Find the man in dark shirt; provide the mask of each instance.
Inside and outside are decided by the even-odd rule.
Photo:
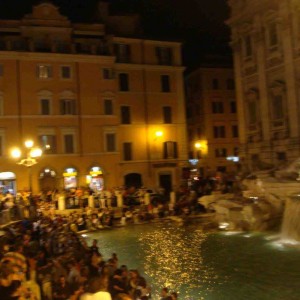
[[[60,276],[59,281],[58,283],[54,285],[53,296],[53,300],[65,300],[69,298],[71,294],[71,289],[69,285],[66,281],[66,280],[65,276]]]

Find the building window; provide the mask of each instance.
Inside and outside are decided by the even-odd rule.
[[[168,75],[161,75],[161,91],[164,92],[170,92],[170,76]]]
[[[171,124],[172,122],[172,107],[168,106],[164,106],[166,107],[163,107],[163,122],[166,124]]]
[[[239,154],[239,148],[238,147],[234,147],[233,150],[233,156],[238,156]]]
[[[50,115],[50,100],[48,99],[40,99],[41,114],[44,115]]]
[[[252,131],[254,128],[255,130],[256,124],[259,120],[258,100],[259,96],[258,90],[254,89],[250,89],[246,94],[247,106],[247,118],[249,127]]]
[[[224,111],[223,102],[215,101],[216,102],[212,102],[212,111],[214,114],[223,113],[224,113]]]
[[[268,33],[269,47],[272,48],[277,46],[278,44],[278,39],[277,24],[274,22],[273,22],[269,24],[268,29]]]
[[[252,101],[248,103],[248,113],[249,125],[251,125],[256,124],[257,120],[256,103],[255,101]]]
[[[124,142],[126,143],[123,143],[123,160],[126,161],[131,161],[132,159],[132,143],[128,142]]]
[[[213,132],[214,138],[225,138],[226,134],[225,133],[225,126],[214,126],[213,128]]]
[[[3,156],[4,142],[4,136],[2,135],[0,135],[0,156]]]
[[[104,68],[103,67],[102,72],[103,79],[113,79],[114,75],[113,77],[113,70],[109,68]]]
[[[157,60],[159,65],[172,65],[172,49],[168,47],[156,47],[156,52]]]
[[[3,116],[4,114],[4,102],[3,95],[0,91],[0,116]]]
[[[119,90],[122,91],[129,91],[129,77],[127,73],[120,73],[119,76]]]
[[[37,77],[41,79],[47,79],[52,78],[52,67],[49,65],[38,65],[37,68]]]
[[[61,69],[61,78],[66,79],[70,79],[71,77],[71,67],[69,66],[62,66]]]
[[[54,154],[57,152],[56,145],[56,136],[54,135],[40,135],[39,138],[40,147],[43,149],[43,154]]]
[[[272,104],[273,120],[280,120],[284,118],[284,111],[283,100],[283,96],[279,94],[272,96]]]
[[[217,172],[226,173],[227,169],[226,166],[217,166],[217,170],[216,168]]]
[[[227,82],[227,89],[230,90],[234,90],[235,86],[235,84],[234,79],[230,78],[228,78],[226,84]]]
[[[60,105],[61,115],[74,115],[76,113],[75,100],[67,99],[64,99],[60,100]]]
[[[219,149],[215,149],[215,157],[227,157],[227,149],[225,148],[217,148]]]
[[[232,125],[232,136],[233,138],[237,138],[239,136],[238,129],[238,125]]]
[[[286,161],[287,157],[286,159],[286,153],[284,152],[278,152],[276,153],[277,159],[277,160],[282,161]]]
[[[115,133],[107,133],[106,136],[106,151],[109,152],[115,152],[116,150],[116,137]]]
[[[244,53],[246,57],[251,57],[252,55],[252,40],[250,35],[246,35],[248,36],[245,36],[244,41]]]
[[[163,155],[164,159],[173,159],[178,157],[177,142],[169,141],[163,143]]]
[[[212,81],[212,88],[215,90],[219,89],[219,83],[218,79],[214,78]]]
[[[230,112],[232,113],[236,113],[237,112],[236,101],[231,101],[230,104]]]
[[[131,114],[130,107],[128,106],[121,106],[121,124],[131,124]]]
[[[115,44],[114,47],[116,58],[116,62],[123,63],[129,63],[130,61],[131,52],[130,49],[130,45],[126,44]]]
[[[111,99],[105,99],[104,102],[104,114],[107,115],[113,115],[113,103]]]
[[[74,138],[73,134],[67,134],[65,135],[64,136],[64,145],[65,153],[74,153]]]

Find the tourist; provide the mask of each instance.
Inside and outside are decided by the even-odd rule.
[[[169,300],[169,291],[167,287],[164,287],[161,291],[161,296],[160,300]]]
[[[119,294],[124,293],[126,294],[127,292],[125,284],[123,278],[123,271],[120,269],[116,269],[110,281],[110,285],[109,290],[113,298],[113,299]]]
[[[53,294],[53,300],[64,300],[68,299],[71,295],[71,288],[66,280],[65,276],[61,276],[59,280],[59,282],[54,285]]]
[[[83,294],[80,298],[80,300],[112,300],[111,294],[108,291],[108,277],[104,276],[100,276],[92,278],[88,285],[87,290],[87,292]]]
[[[90,250],[92,254],[95,253],[100,254],[99,247],[97,245],[98,241],[95,239],[94,238],[91,247],[90,245]]]

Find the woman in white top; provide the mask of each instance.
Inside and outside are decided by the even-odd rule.
[[[96,277],[92,279],[88,286],[88,292],[83,294],[80,298],[80,300],[112,300],[111,295],[107,290],[108,286],[108,280],[109,280],[108,276],[99,276],[101,277]]]

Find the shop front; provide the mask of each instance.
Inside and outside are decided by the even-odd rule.
[[[39,176],[40,180],[40,190],[46,192],[55,190],[57,187],[56,173],[53,169],[49,168],[46,168],[41,171]]]
[[[3,194],[10,193],[15,195],[16,193],[16,177],[15,173],[11,172],[1,172],[0,175],[0,193]]]
[[[86,176],[86,182],[90,189],[94,191],[99,191],[103,190],[104,186],[103,172],[101,168],[98,166],[93,166],[89,171],[89,175]]]
[[[78,173],[76,169],[72,167],[68,168],[66,168],[63,174],[63,177],[64,189],[68,190],[72,189],[76,189],[78,185]]]

